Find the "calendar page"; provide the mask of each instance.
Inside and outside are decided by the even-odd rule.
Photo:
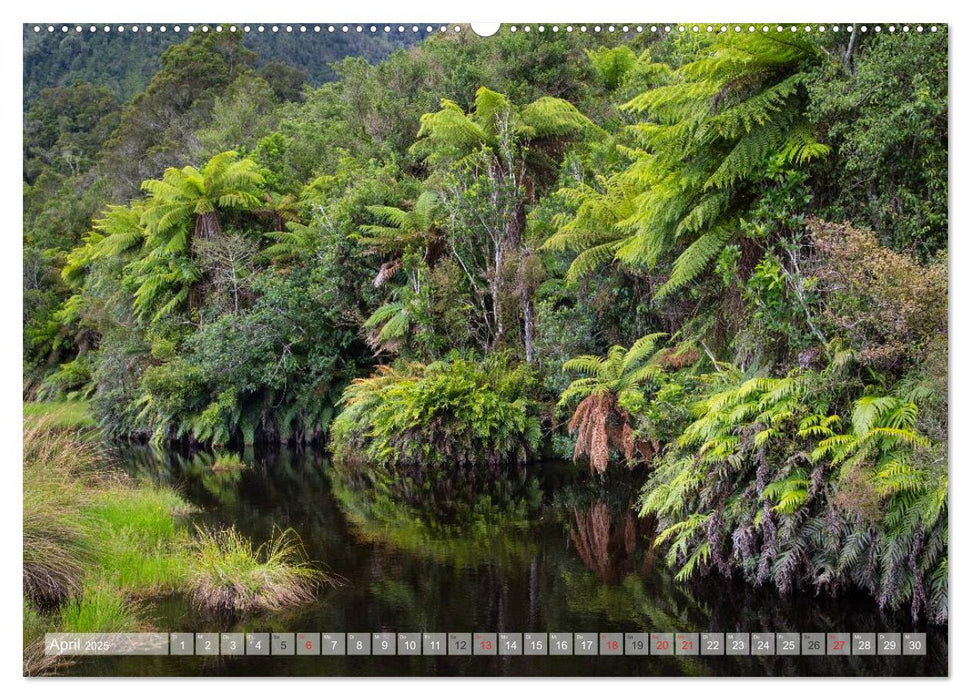
[[[948,24],[931,22],[541,22],[492,24],[392,22],[27,22],[23,26],[23,672],[24,676],[937,677],[949,675],[948,466]]]

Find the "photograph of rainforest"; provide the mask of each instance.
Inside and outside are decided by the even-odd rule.
[[[948,676],[948,31],[946,25],[505,25],[486,38],[464,25],[290,26],[23,26],[23,673],[36,676]],[[198,633],[454,632],[915,633],[926,636],[926,653],[910,655],[431,656],[275,655],[61,656],[45,654],[45,633],[154,632]]]

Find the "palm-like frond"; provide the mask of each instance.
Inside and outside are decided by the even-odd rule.
[[[630,465],[638,450],[646,461],[654,454],[655,446],[635,439],[630,414],[620,406],[622,402],[636,395],[662,371],[656,343],[667,334],[655,333],[644,336],[633,343],[629,349],[617,345],[610,347],[605,357],[586,355],[572,358],[562,365],[563,372],[585,375],[573,381],[562,393],[557,405],[561,408],[577,403],[567,429],[572,433],[576,432],[575,460],[584,455],[589,456],[592,471],[602,471],[606,468],[611,447],[621,451]]]
[[[565,236],[554,237],[550,247],[575,248],[578,255],[577,273],[588,273],[610,253],[623,265],[652,268],[667,256],[676,256],[669,280],[655,292],[660,299],[694,281],[738,233],[740,215],[755,201],[751,185],[762,179],[774,157],[798,165],[827,154],[828,148],[815,140],[804,116],[807,99],[804,85],[808,71],[820,55],[817,45],[803,37],[727,33],[718,35],[697,57],[665,77],[666,82],[633,98],[621,108],[643,120],[631,132],[641,149],[634,162],[608,183],[609,190],[626,186],[632,212],[603,229],[578,224],[585,212],[576,212],[578,231],[596,231],[599,236],[576,236],[565,226]]]
[[[191,227],[201,217],[218,214],[219,210],[253,211],[261,206],[260,188],[264,182],[254,161],[247,159],[239,159],[237,153],[231,151],[218,154],[208,161],[201,171],[190,165],[181,169],[167,168],[161,180],[145,180],[141,187],[149,196],[140,223],[145,229],[149,247],[166,246],[170,252],[177,252],[190,246]]]

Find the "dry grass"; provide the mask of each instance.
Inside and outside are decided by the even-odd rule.
[[[105,478],[99,469],[102,456],[98,448],[92,443],[70,437],[60,431],[52,430],[44,419],[25,422],[24,430],[23,497],[23,579],[24,593],[39,610],[49,610],[57,607],[79,593],[85,565],[92,559],[88,536],[88,520],[83,510],[90,502],[92,490],[86,487]]]

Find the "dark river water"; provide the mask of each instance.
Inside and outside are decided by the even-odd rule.
[[[334,469],[320,452],[295,450],[245,452],[250,469],[234,474],[214,474],[209,467],[213,456],[128,448],[119,453],[122,465],[133,475],[173,486],[200,509],[191,520],[204,525],[235,526],[254,541],[263,541],[281,527],[297,530],[310,557],[342,582],[322,589],[315,604],[290,613],[244,620],[214,620],[196,611],[181,595],[146,603],[146,616],[158,630],[176,632],[708,632],[839,632],[927,631],[928,655],[919,657],[761,657],[511,656],[489,657],[430,656],[184,657],[87,657],[64,671],[75,675],[201,675],[398,676],[461,675],[484,676],[626,676],[947,675],[947,629],[913,625],[906,616],[884,617],[867,597],[818,598],[808,591],[785,597],[713,576],[687,585],[676,583],[664,560],[652,549],[653,525],[633,517],[630,507],[645,476],[620,470],[603,481],[563,463],[542,464],[500,475],[429,475],[415,479],[363,477]]]

